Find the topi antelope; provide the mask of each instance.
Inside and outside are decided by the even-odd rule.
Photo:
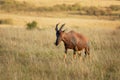
[[[76,52],[79,51],[83,50],[84,48],[85,52],[85,56],[88,55],[90,55],[90,50],[87,38],[81,34],[74,31],[69,31],[68,33],[64,32],[66,31],[61,29],[66,25],[64,23],[58,30],[58,26],[59,24],[60,23],[56,24],[56,29],[55,27],[56,35],[56,40],[55,44],[56,46],[59,45],[60,42],[63,41],[65,49],[64,60],[65,62],[66,58],[67,50],[69,49],[73,49],[73,57],[75,60],[76,56]],[[81,56],[81,53],[79,53],[79,56]]]

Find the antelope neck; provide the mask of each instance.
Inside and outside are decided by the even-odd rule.
[[[62,41],[65,42],[66,40],[66,33],[64,33],[62,37]]]

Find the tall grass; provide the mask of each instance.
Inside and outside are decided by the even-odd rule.
[[[54,46],[55,37],[55,33],[54,28],[50,28],[41,30],[39,31],[35,29],[36,30],[33,30],[29,31],[24,28],[0,28],[0,79],[3,80],[94,80],[120,80],[119,74],[120,74],[120,46],[120,39],[119,37],[120,33],[119,29],[113,31],[102,28],[81,27],[77,27],[77,28],[73,27],[74,31],[80,32],[89,37],[91,45],[91,55],[90,60],[86,58],[85,60],[81,61],[80,62],[78,57],[75,61],[72,58],[72,50],[68,51],[66,64],[63,61],[64,47],[62,42],[58,47]]]

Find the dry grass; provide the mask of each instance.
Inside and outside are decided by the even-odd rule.
[[[120,13],[118,13],[119,9],[119,5],[118,4],[114,4],[109,7],[107,7],[103,6],[105,7],[96,6],[98,7],[94,6],[84,6],[78,3],[68,4],[65,3],[65,2],[62,4],[57,4],[57,2],[55,2],[55,5],[51,6],[35,6],[34,7],[35,3],[30,4],[30,2],[21,2],[13,0],[1,0],[0,3],[0,7],[1,11],[0,12],[8,13],[9,11],[9,13],[22,14],[27,14],[29,15],[33,13],[37,15],[36,16],[40,14],[41,13],[45,14],[43,15],[45,16],[48,12],[51,13],[49,12],[53,13],[51,12],[61,13],[62,11],[63,15],[65,11],[66,13],[64,14],[69,15],[90,15],[94,16],[92,15],[97,16],[106,16],[111,18],[111,16],[114,20],[119,19],[120,19],[119,14],[120,16]],[[46,14],[43,13],[47,12],[46,13]],[[117,10],[117,13],[115,13],[116,12]],[[74,14],[69,14],[72,13]],[[98,2],[99,4],[99,1]],[[114,10],[114,13],[113,12]]]
[[[48,27],[49,27],[55,24],[56,23],[60,22],[61,23],[66,23],[67,26],[78,26],[93,27],[103,27],[108,29],[112,29],[119,25],[120,25],[119,19],[117,22],[117,20],[115,21],[104,20],[100,20],[96,18],[90,17],[92,18],[86,18],[89,16],[85,17],[81,17],[75,16],[77,17],[70,17],[72,16],[68,17],[64,17],[66,16],[60,17],[55,17],[51,18],[53,17],[48,17],[34,16],[30,16],[20,15],[19,13],[19,15],[4,13],[5,14],[0,14],[0,18],[5,19],[3,18],[8,18],[13,20],[14,25],[20,26],[23,27],[27,25],[25,24],[33,21],[37,21],[38,25],[38,27],[43,27],[41,28]],[[50,15],[54,14],[56,15],[55,13],[51,13]]]
[[[82,26],[84,27],[77,26],[73,26],[75,27],[68,28],[68,31],[72,29],[85,35],[88,36],[91,42],[91,57],[89,62],[89,59],[84,59],[86,60],[80,62],[78,57],[76,60],[72,60],[72,51],[69,51],[68,54],[66,63],[63,62],[63,60],[64,48],[62,42],[58,47],[54,47],[55,35],[54,27],[42,29],[40,30],[34,30],[30,31],[24,28],[5,27],[1,27],[0,30],[0,79],[3,80],[94,80],[120,80],[119,74],[120,74],[120,46],[120,30],[114,30],[108,29],[101,27],[88,27]]]
[[[22,1],[28,2],[32,4],[35,4],[37,6],[52,6],[58,4],[64,4],[62,3],[66,4],[70,4],[79,3],[83,6],[90,6],[103,7],[107,7],[111,5],[120,5],[120,1],[114,0],[101,0],[103,1],[99,0],[33,0],[35,1],[31,0],[15,0],[17,1],[24,2]]]

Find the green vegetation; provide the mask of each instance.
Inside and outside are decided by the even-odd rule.
[[[33,22],[27,23],[27,29],[33,29],[37,27],[37,22],[35,21],[31,21]]]
[[[83,33],[85,35],[89,36],[89,38],[91,42],[91,57],[90,59],[86,58],[85,60],[81,61],[80,62],[78,56],[76,60],[73,60],[72,57],[73,56],[72,51],[68,51],[66,64],[63,62],[64,48],[63,44],[62,43],[57,47],[53,44],[55,40],[55,33],[54,28],[50,28],[46,29],[40,31],[36,30],[29,31],[24,28],[0,28],[0,79],[3,80],[94,80],[120,80],[120,75],[119,77],[120,71],[120,36],[119,38],[120,33],[120,29],[112,31],[108,29],[101,28],[101,27],[97,28],[87,27],[76,27],[78,28],[73,28],[75,31]]]

